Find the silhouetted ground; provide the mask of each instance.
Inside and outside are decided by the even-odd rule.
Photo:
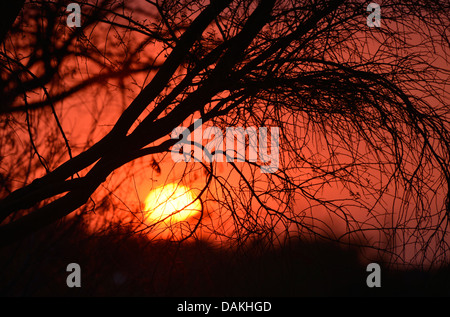
[[[93,237],[86,234],[81,227],[72,225],[67,228],[55,225],[16,244],[0,250],[0,295],[5,296],[231,296],[415,296],[450,296],[450,269],[445,269],[431,273],[416,271],[403,272],[382,270],[382,287],[377,289],[368,288],[366,284],[366,266],[359,263],[356,250],[344,250],[329,243],[310,243],[298,241],[282,249],[265,250],[258,242],[241,252],[223,251],[205,242],[185,243],[181,245],[168,242],[150,243],[141,238],[131,238],[112,236]],[[65,280],[70,273],[66,271],[67,265],[74,262],[81,266],[81,288],[68,288]]]

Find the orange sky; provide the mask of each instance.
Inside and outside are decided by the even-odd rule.
[[[62,125],[75,155],[106,134],[110,129],[124,109],[138,93],[140,88],[149,82],[154,73],[135,75],[124,83],[129,88],[121,94],[116,82],[112,81],[109,85],[91,86],[86,91],[77,94],[56,105]],[[159,162],[160,174],[151,165],[152,157],[142,158],[115,171],[97,191],[94,195],[94,199],[101,199],[107,194],[111,202],[108,212],[91,213],[88,217],[91,230],[98,230],[98,226],[114,224],[120,222],[139,221],[143,210],[143,203],[151,189],[166,183],[178,183],[187,166],[183,163],[174,164],[169,154],[153,157]],[[326,226],[331,226],[335,235],[343,234],[347,229],[343,214],[331,213],[320,206],[309,206],[310,202],[300,193],[296,193],[295,206],[291,206],[305,223],[314,218],[314,224],[326,231]],[[213,229],[231,236],[235,230],[230,213],[205,197],[205,213],[198,235],[205,238],[211,237]],[[355,194],[363,195],[367,205],[374,203],[376,198],[369,196],[369,192],[355,193],[338,183],[330,183],[317,189],[317,195],[326,199],[335,199],[338,205],[353,198]],[[405,216],[395,213],[399,202],[386,195],[372,212],[376,216],[366,223],[367,227],[378,226],[377,218],[385,225],[388,220],[394,223]],[[309,149],[305,148],[305,156],[322,155],[323,160],[327,159],[324,136],[314,133],[306,135],[308,128],[307,123],[295,121],[298,118],[290,118],[296,126],[298,135],[305,134],[305,142],[315,142]],[[199,163],[187,163],[190,172],[181,183],[199,191],[204,186],[207,177]],[[39,111],[41,120],[37,128],[37,139],[43,154],[49,151],[44,140],[47,136],[45,132],[52,120],[50,110]],[[237,173],[232,172],[229,163],[215,163],[219,175],[226,178],[236,186],[239,180]],[[373,54],[377,46],[373,38],[378,36],[375,30],[371,30],[366,42],[360,42],[360,54]],[[305,181],[315,174],[309,167],[291,173],[298,182]],[[99,69],[95,64],[86,64],[81,66],[73,81],[88,77],[87,68],[91,72]],[[346,212],[357,221],[364,222],[367,218],[367,211],[349,207]],[[159,44],[149,44],[145,50],[145,55],[156,57],[161,47]],[[280,231],[297,229],[294,224],[280,222],[273,225]],[[448,68],[439,47],[436,55],[429,58],[436,58],[435,63]],[[359,177],[382,183],[383,179],[367,171]],[[226,201],[222,194],[214,189],[217,184],[213,183],[210,189],[219,201]],[[252,210],[262,220],[271,222],[264,211]],[[252,206],[257,206],[256,200],[250,198],[248,192],[243,191],[240,197],[246,197]],[[268,207],[279,208],[279,201],[267,199]],[[257,169],[256,178],[261,180],[257,185],[264,184],[264,176]],[[361,155],[370,156],[364,144],[360,144]],[[167,234],[161,234],[158,228],[154,228],[158,238],[168,238]],[[439,201],[445,195],[443,190],[432,199]],[[19,138],[26,139],[28,133],[24,130],[18,133]],[[282,159],[289,163],[289,156],[282,152]],[[191,227],[196,225],[195,217],[188,221]],[[345,59],[352,58],[344,53],[340,58]],[[246,170],[243,175],[250,175],[250,171]],[[317,152],[307,153],[311,148]],[[138,39],[129,38],[130,43]],[[378,233],[374,233],[373,239],[378,237]],[[64,83],[70,86],[70,79]],[[115,46],[113,41],[107,45]],[[149,237],[154,237],[155,233],[151,233]],[[321,220],[327,225],[320,225]],[[245,212],[242,205],[240,211]],[[42,170],[34,176],[39,176]],[[418,41],[419,37],[411,40]],[[215,239],[222,239],[213,235]],[[139,230],[145,228],[138,226]]]

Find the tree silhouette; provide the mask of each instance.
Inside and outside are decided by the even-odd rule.
[[[179,140],[169,137],[176,127],[184,125],[194,132],[194,120],[201,118],[204,126],[214,126],[224,131],[228,127],[279,127],[279,168],[272,173],[260,173],[265,161],[201,162],[173,163],[187,166],[181,180],[201,172],[204,184],[198,197],[209,207],[189,230],[189,237],[201,229],[239,244],[255,238],[263,238],[275,244],[290,235],[326,238],[346,243],[363,245],[379,251],[392,262],[446,263],[449,249],[447,231],[450,209],[449,131],[448,80],[448,29],[450,13],[448,1],[383,1],[381,27],[372,29],[366,24],[368,2],[356,1],[221,0],[211,1],[146,1],[128,2],[80,2],[83,11],[81,28],[69,28],[65,25],[67,1],[26,1],[16,20],[2,38],[2,155],[2,199],[0,203],[0,242],[8,244],[77,210],[97,209],[95,193],[117,171],[140,159],[157,170]],[[94,85],[114,98],[120,96],[123,108],[110,130],[97,137],[96,122],[83,138],[89,140],[74,150],[58,117],[66,115],[64,105],[70,98],[96,96]],[[91,103],[87,107],[100,117],[108,109]],[[38,145],[33,139],[43,123],[45,136]],[[16,138],[29,142],[28,146],[19,145]],[[134,80],[134,74],[144,75],[144,79]],[[205,212],[211,220],[204,223]]]

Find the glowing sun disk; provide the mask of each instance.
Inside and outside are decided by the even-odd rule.
[[[145,210],[146,212],[145,221],[152,223],[162,221],[165,223],[174,223],[185,220],[190,217],[201,211],[202,206],[200,200],[195,200],[196,197],[191,189],[185,186],[173,183],[171,183],[159,187],[151,191],[150,192],[145,200]]]

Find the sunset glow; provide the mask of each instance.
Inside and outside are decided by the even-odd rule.
[[[186,1],[2,0],[0,16],[0,297],[143,297],[150,313],[195,312],[200,315],[213,312],[306,311],[298,299],[316,297],[430,297],[450,295],[450,0],[381,1],[311,0],[192,0]],[[356,310],[356,306],[339,300],[347,310]],[[287,298],[283,304],[271,300]]]
[[[191,189],[185,186],[173,183],[171,183],[151,190],[145,201],[145,206],[144,210],[146,211],[145,220],[148,223],[162,222],[170,224],[185,220],[201,211],[202,206],[199,200],[195,200],[196,197]]]

